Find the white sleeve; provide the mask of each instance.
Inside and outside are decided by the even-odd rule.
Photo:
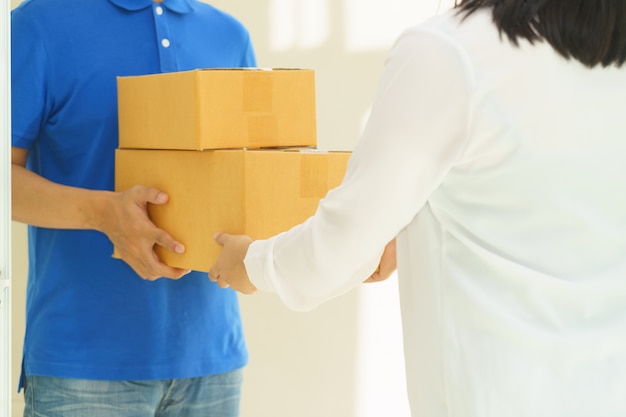
[[[349,161],[344,181],[321,201],[316,214],[304,223],[272,238],[252,243],[245,258],[245,265],[252,283],[261,291],[274,291],[290,309],[309,310],[329,299],[344,293],[361,283],[375,271],[385,245],[410,223],[463,151],[466,141],[471,85],[467,61],[461,49],[440,35],[417,28],[403,33],[389,54],[376,98],[366,128]]]

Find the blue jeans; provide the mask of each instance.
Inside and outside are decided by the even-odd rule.
[[[242,369],[232,372],[199,378],[146,381],[99,381],[32,376],[26,377],[24,390],[25,402],[24,417],[215,417],[238,417],[242,379]]]

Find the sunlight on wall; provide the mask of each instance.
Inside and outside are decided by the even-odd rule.
[[[383,1],[377,0],[345,0],[346,30],[346,50],[350,52],[387,48],[393,43],[403,30],[420,22],[440,11],[449,9],[451,2],[446,0],[387,0]]]
[[[278,52],[294,48],[301,49],[310,49],[319,47],[328,37],[330,32],[329,17],[329,0],[270,0],[270,46],[274,51]]]
[[[397,273],[382,283],[364,284],[360,290],[357,363],[357,417],[378,417],[382,416],[411,417],[406,389],[405,366],[402,342],[402,329],[398,293]]]
[[[428,17],[451,7],[454,0],[344,0],[344,18],[341,23],[345,29],[345,52],[355,52],[384,49],[388,48],[398,36],[403,29],[416,24]],[[293,49],[311,49],[319,47],[328,39],[331,31],[338,29],[330,27],[330,17],[329,0],[270,0],[270,47],[277,52]]]
[[[449,9],[453,1],[447,0],[345,0],[346,10],[346,49],[351,52],[387,48],[393,43],[403,30],[418,23],[439,12]]]

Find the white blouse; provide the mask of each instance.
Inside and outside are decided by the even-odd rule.
[[[461,23],[452,10],[404,32],[390,52],[368,124],[349,162],[346,177],[320,204],[317,213],[305,223],[271,239],[252,243],[245,260],[248,275],[260,291],[275,291],[290,309],[307,310],[356,286],[375,270],[386,242],[398,235],[398,268],[409,396],[413,417],[624,417],[626,408],[626,68],[589,68],[556,54],[548,44],[521,42],[519,48],[500,38],[488,12],[479,11]]]

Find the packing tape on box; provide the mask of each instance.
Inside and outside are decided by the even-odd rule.
[[[242,111],[248,114],[248,127],[247,131],[248,139],[252,147],[259,144],[265,143],[268,139],[277,137],[278,129],[278,121],[275,114],[274,103],[274,81],[271,73],[266,71],[248,73],[243,79],[243,88]]]
[[[265,113],[274,114],[274,82],[271,73],[260,71],[247,74],[248,76],[243,78],[243,88],[242,111],[250,113]]]
[[[250,115],[247,121],[248,125],[247,136],[252,148],[253,147],[260,147],[259,144],[266,143],[268,139],[276,137],[278,133],[278,121],[275,115],[271,114],[261,114],[257,115]]]

